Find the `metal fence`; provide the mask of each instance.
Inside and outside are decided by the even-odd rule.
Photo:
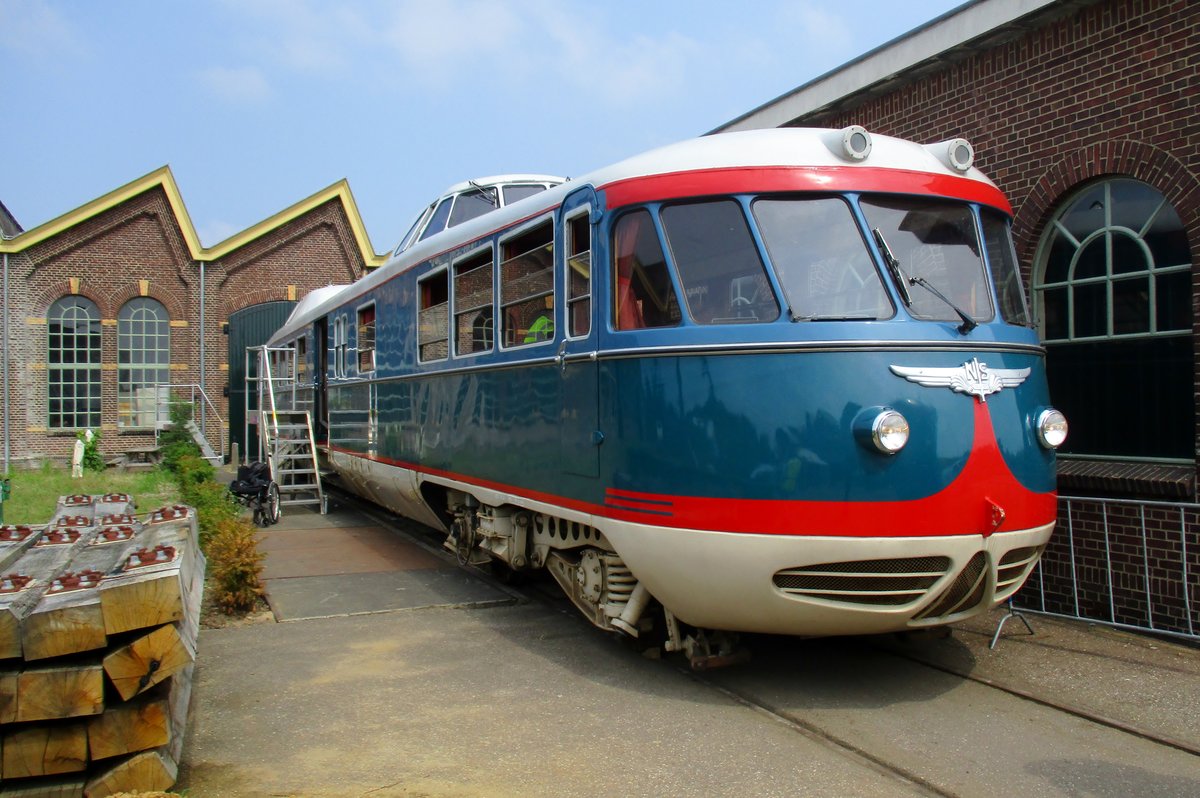
[[[1196,614],[1200,604],[1200,504],[1059,496],[1059,523],[1043,558],[1014,602],[1015,609],[1089,621],[1117,627],[1200,641],[1200,620]]]

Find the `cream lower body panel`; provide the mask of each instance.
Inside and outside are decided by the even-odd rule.
[[[885,633],[953,622],[984,612],[1016,591],[1032,569],[1030,564],[1020,579],[997,592],[997,566],[1005,555],[1018,549],[1044,546],[1055,524],[985,536],[978,535],[890,538],[813,537],[741,534],[658,527],[597,518],[596,522],[631,570],[655,598],[681,620],[696,627],[734,631],[814,636]],[[946,557],[952,561],[945,574],[919,596],[900,606],[863,604],[790,595],[774,585],[773,577],[780,570],[827,563],[911,558]],[[981,599],[948,616],[922,619],[917,617],[938,603],[973,557],[983,551],[987,562]]]

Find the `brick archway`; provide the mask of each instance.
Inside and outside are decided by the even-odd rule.
[[[1194,262],[1200,250],[1200,182],[1181,161],[1166,151],[1145,143],[1127,140],[1096,143],[1065,154],[1043,174],[1015,213],[1013,228],[1014,237],[1021,247],[1018,253],[1021,263],[1032,265],[1039,241],[1046,224],[1065,196],[1082,183],[1100,177],[1127,176],[1144,182],[1161,192],[1174,207],[1187,231]]]

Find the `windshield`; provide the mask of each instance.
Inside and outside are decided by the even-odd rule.
[[[911,290],[910,312],[915,318],[954,321],[960,318],[955,305],[976,322],[990,321],[994,314],[973,214],[968,206],[950,201],[905,197],[872,197],[862,199],[860,204],[870,228],[879,232],[893,254],[902,274],[915,284],[925,281],[934,290],[920,291]],[[935,291],[945,295],[945,301]]]
[[[891,318],[894,310],[847,202],[837,198],[757,199],[751,207],[774,269],[785,294],[793,320],[869,320]]]

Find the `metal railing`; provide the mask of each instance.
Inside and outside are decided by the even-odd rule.
[[[1194,558],[1200,546],[1200,504],[1059,496],[1059,524],[1041,561],[1013,603],[1015,608],[1024,611],[1088,621],[1121,628],[1200,641],[1200,623],[1195,616],[1200,593],[1194,566],[1189,568],[1189,558]]]
[[[179,384],[169,383],[155,385],[156,394],[154,427],[156,443],[160,432],[171,424],[170,407],[173,402],[187,402],[193,409],[192,419],[199,431],[200,436],[207,442],[213,453],[223,461],[226,455],[226,438],[224,421],[216,406],[201,386],[197,384]],[[216,430],[217,445],[213,447],[213,442],[208,433],[208,429],[211,424]]]

